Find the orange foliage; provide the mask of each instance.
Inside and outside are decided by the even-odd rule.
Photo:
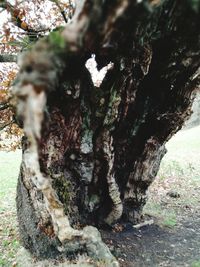
[[[13,110],[9,107],[8,108],[0,110],[0,149],[7,150],[14,150],[20,147],[22,134],[24,133],[22,131],[14,122]],[[10,65],[4,68],[4,69],[0,71],[0,103],[3,108],[3,106],[4,102],[6,106],[9,105],[10,93],[9,89],[12,83],[16,76],[17,70],[17,68],[13,66],[9,66],[14,64],[8,64]],[[6,70],[8,71],[6,74]]]
[[[69,18],[73,15],[74,7],[73,0],[60,0],[57,6],[56,1],[48,0],[44,0],[20,1],[16,0],[14,4],[7,4],[7,13],[3,12],[7,21],[0,28],[0,54],[17,54],[24,49],[28,49],[29,38],[35,34],[37,39],[38,33],[47,34],[55,28],[65,24],[61,12],[64,12],[66,17]],[[10,88],[18,70],[16,64],[6,63],[0,63],[0,149],[7,149],[12,150],[19,147],[22,134],[22,130],[17,126],[12,108],[8,104],[10,99],[9,88]],[[8,107],[5,110],[4,107]]]

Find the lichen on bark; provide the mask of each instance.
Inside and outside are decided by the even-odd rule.
[[[187,0],[180,1],[118,1],[114,3],[107,1],[85,1],[74,19],[63,31],[54,33],[40,41],[20,58],[20,71],[13,89],[18,120],[22,122],[25,134],[22,166],[18,188],[18,217],[25,246],[38,257],[68,257],[74,253],[85,253],[97,261],[106,261],[107,266],[118,266],[117,262],[101,239],[95,226],[99,227],[107,225],[111,227],[115,222],[134,223],[141,219],[143,207],[146,201],[146,191],[154,179],[165,151],[165,144],[169,139],[183,124],[189,114],[192,101],[192,95],[199,86],[199,53],[200,41],[198,29],[198,14],[190,8]],[[108,72],[99,88],[94,86],[85,65],[90,53],[96,53],[97,62],[101,65],[113,61],[113,67]],[[181,25],[187,16],[185,24],[186,32]],[[46,250],[42,252],[43,244],[48,244]],[[26,215],[32,222],[27,226]]]

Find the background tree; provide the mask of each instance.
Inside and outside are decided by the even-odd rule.
[[[17,119],[23,126],[26,136],[23,140],[23,157],[17,192],[17,203],[20,232],[25,247],[38,257],[66,257],[80,253],[86,253],[95,261],[106,261],[106,266],[116,266],[117,263],[101,240],[96,228],[87,225],[103,226],[107,225],[111,226],[117,222],[125,223],[129,222],[134,223],[141,219],[142,209],[146,200],[146,190],[155,177],[165,151],[165,144],[174,133],[179,130],[189,115],[194,93],[199,87],[200,40],[199,27],[199,1],[176,0],[154,1],[90,1],[78,1],[78,7],[73,20],[61,31],[53,32],[38,42],[21,56],[19,73],[13,91],[12,105],[16,107]],[[95,54],[99,69],[109,63],[113,62],[113,67],[109,70],[100,87],[95,87],[84,64],[93,52]]]
[[[32,1],[15,1],[15,3],[7,1],[1,1],[0,4],[0,77],[0,128],[0,148],[2,149],[13,150],[20,147],[22,134],[22,130],[17,126],[15,117],[9,101],[10,97],[10,88],[18,70],[16,62],[17,60],[17,54],[22,51],[30,48],[36,40],[48,34],[53,30],[65,24],[70,20],[74,11],[74,2],[66,0],[60,1],[54,1],[46,0],[47,1],[36,0]]]

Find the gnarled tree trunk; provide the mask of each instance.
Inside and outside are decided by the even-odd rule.
[[[38,42],[32,49],[21,56],[19,75],[13,90],[16,100],[18,119],[23,125],[26,137],[23,141],[23,158],[17,192],[17,204],[20,232],[25,247],[38,257],[49,258],[61,256],[67,257],[75,253],[86,253],[96,261],[106,260],[106,266],[117,266],[117,262],[102,242],[97,230],[93,226],[112,225],[117,222],[136,222],[140,219],[143,207],[146,201],[146,190],[155,178],[162,158],[166,151],[165,144],[174,133],[179,130],[190,113],[193,96],[199,85],[199,50],[200,46],[199,27],[199,14],[197,8],[198,2],[185,0],[145,1],[124,0],[120,1],[92,1],[84,0],[74,20],[61,32],[53,32],[46,38]],[[100,87],[94,87],[85,64],[91,53],[95,53],[99,68],[112,61],[114,66],[106,75]]]

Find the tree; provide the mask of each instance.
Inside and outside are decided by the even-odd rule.
[[[141,219],[142,209],[146,201],[146,191],[156,176],[162,157],[166,153],[165,144],[173,134],[179,130],[190,113],[194,93],[199,87],[200,78],[199,73],[200,58],[199,53],[200,44],[199,23],[199,1],[195,0],[135,1],[131,0],[113,1],[77,1],[77,8],[73,19],[63,30],[53,32],[39,41],[20,57],[20,71],[13,87],[13,96],[12,105],[16,107],[17,120],[23,127],[25,134],[23,141],[23,157],[17,191],[17,205],[20,233],[25,247],[39,258],[69,257],[79,253],[85,253],[95,261],[106,261],[105,266],[117,266],[117,262],[103,243],[95,226],[99,228],[106,225],[112,226],[116,222],[124,223],[129,222],[134,223]],[[113,66],[107,73],[100,87],[95,87],[84,64],[93,52],[95,54],[99,69],[112,61]]]
[[[0,2],[0,78],[0,131],[1,129],[0,138],[0,149],[13,150],[20,147],[22,132],[16,123],[16,119],[13,113],[12,107],[9,103],[10,95],[10,91],[9,89],[16,75],[18,69],[16,64],[17,58],[17,54],[21,51],[29,49],[33,45],[35,41],[64,24],[70,20],[73,13],[74,7],[73,2],[69,0],[55,1],[48,0],[16,1],[11,3],[5,0]]]

